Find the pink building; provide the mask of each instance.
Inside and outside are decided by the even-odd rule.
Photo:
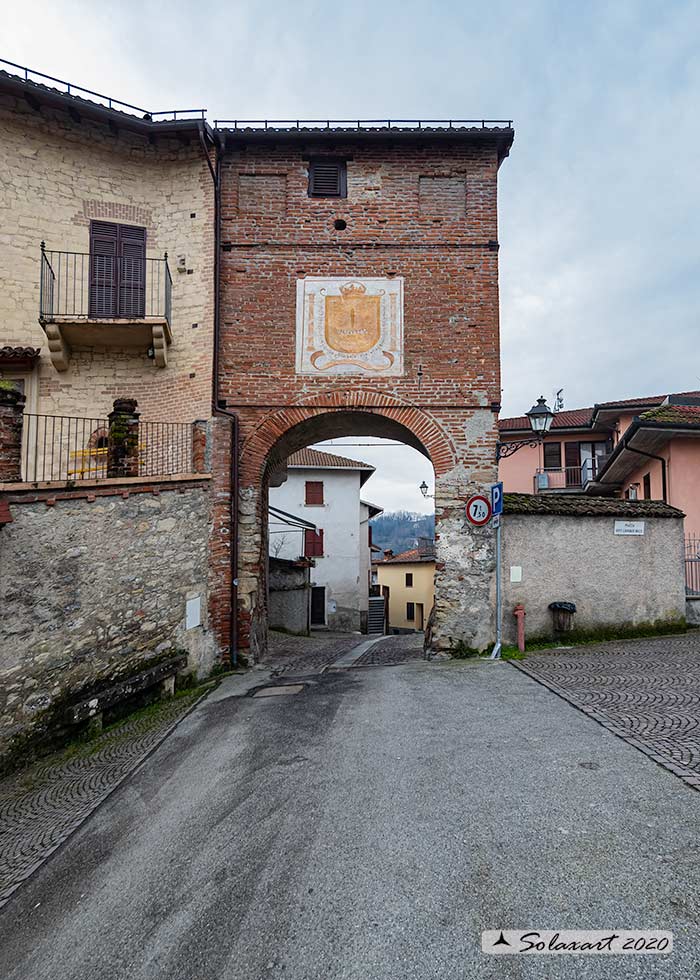
[[[512,455],[500,460],[500,476],[506,492],[547,493],[580,493],[662,500],[684,511],[686,535],[700,538],[700,391],[599,403],[593,407],[557,413],[542,445],[525,446]],[[533,438],[527,416],[499,420],[500,438],[503,443],[528,441]]]

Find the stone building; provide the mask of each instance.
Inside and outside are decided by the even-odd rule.
[[[214,294],[214,184],[207,156],[213,149],[213,135],[201,116],[181,118],[160,117],[113,102],[100,104],[90,94],[78,95],[0,71],[0,239],[3,255],[3,283],[0,292],[0,378],[13,378],[25,389],[27,414],[105,418],[116,396],[137,398],[142,416],[150,420],[181,421],[210,417]]]
[[[221,566],[230,567],[230,519],[212,513],[211,464],[222,440],[229,440],[230,420],[212,420],[215,283],[215,140],[201,113],[155,114],[28,72],[17,73],[0,71],[0,237],[3,261],[0,307],[0,754],[26,733],[53,725],[65,700],[109,685],[116,678],[145,670],[177,649],[187,651],[190,668],[204,675],[229,649],[230,617],[215,599]]]
[[[269,477],[290,454],[321,440],[350,434],[396,438],[428,455],[434,465],[437,545],[434,648],[448,650],[460,642],[483,650],[493,638],[493,534],[465,526],[464,500],[495,480],[496,417],[500,400],[497,197],[497,174],[514,138],[510,123],[453,123],[407,126],[385,123],[347,125],[220,126],[221,166],[220,404],[238,415],[241,442],[238,612],[241,645],[258,657],[264,649],[266,616],[267,488]]]

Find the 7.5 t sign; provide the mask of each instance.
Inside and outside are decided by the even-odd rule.
[[[466,504],[466,516],[468,521],[472,524],[479,527],[484,526],[489,522],[492,516],[492,510],[491,501],[484,495],[478,494],[471,497]]]

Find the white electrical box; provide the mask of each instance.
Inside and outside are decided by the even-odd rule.
[[[187,631],[201,625],[201,596],[196,596],[186,600],[186,620],[185,627]]]

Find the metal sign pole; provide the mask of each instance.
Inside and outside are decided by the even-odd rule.
[[[496,628],[497,631],[496,641],[489,659],[500,659],[502,646],[502,597],[501,578],[502,574],[501,567],[501,521],[499,521],[496,531]]]

